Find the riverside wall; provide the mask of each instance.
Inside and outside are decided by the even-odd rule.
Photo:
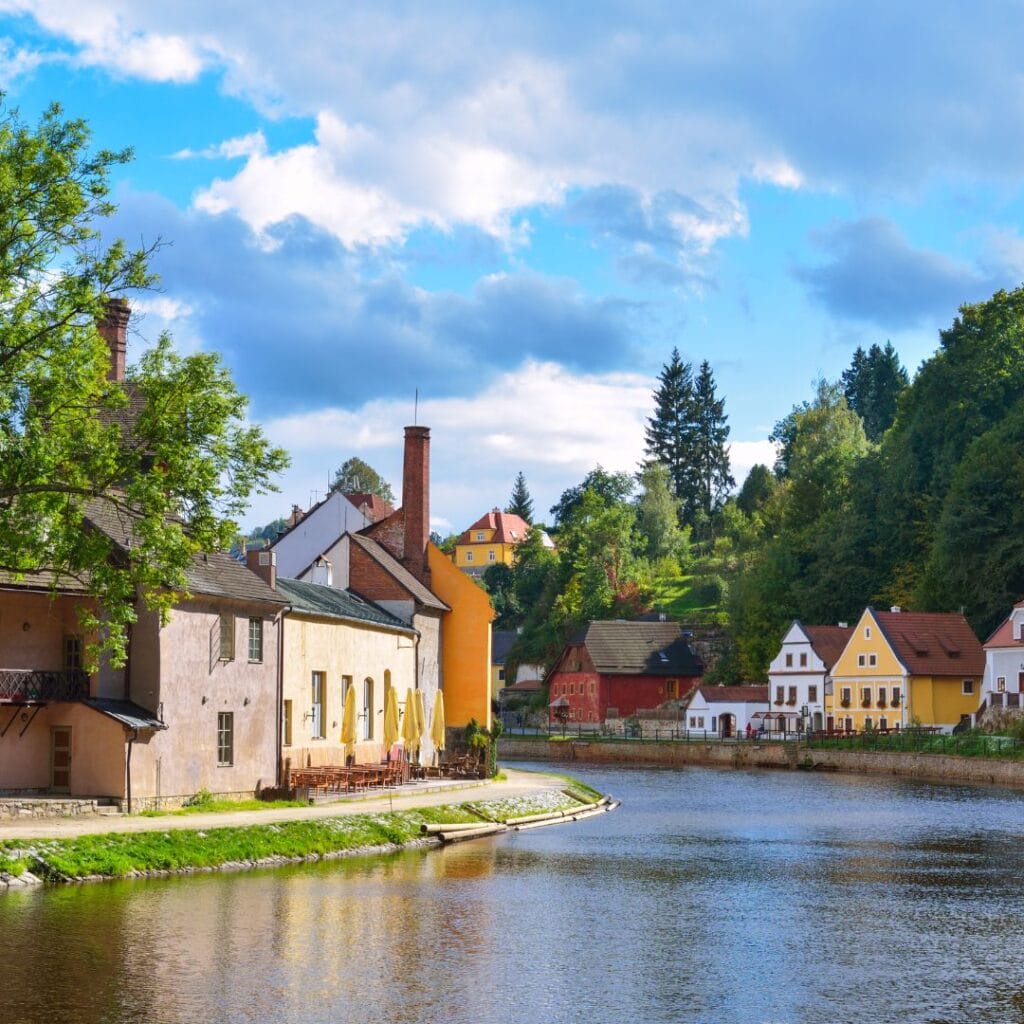
[[[673,741],[611,742],[596,740],[564,740],[551,741],[502,738],[499,742],[499,761],[531,760],[645,766],[675,766],[698,765],[748,769],[753,768],[796,769],[908,777],[942,782],[997,785],[1024,789],[1024,762],[916,752],[893,752],[804,748],[792,744],[735,742],[702,743]]]

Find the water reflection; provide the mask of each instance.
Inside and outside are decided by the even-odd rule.
[[[1024,882],[1017,867],[1024,797],[1003,791],[925,786],[901,781],[693,770],[591,772],[587,778],[627,800],[620,812],[576,824],[377,860],[349,860],[262,872],[95,886],[10,895],[0,900],[0,928],[9,964],[0,993],[2,1022],[405,1022],[611,1022],[1024,1021]]]

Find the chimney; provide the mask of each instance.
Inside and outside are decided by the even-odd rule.
[[[427,545],[429,541],[429,447],[430,431],[428,427],[416,426],[406,426],[405,431],[402,496],[402,504],[404,523],[403,564],[419,580],[429,586],[430,577],[427,559]]]
[[[848,622],[846,621],[839,621],[837,625],[841,628],[848,628]]]
[[[130,315],[130,306],[124,298],[112,298],[107,300],[104,314],[97,324],[97,330],[107,342],[110,350],[110,367],[107,375],[109,380],[122,383],[125,378],[126,364],[127,327]]]
[[[268,549],[251,549],[246,551],[246,563],[248,568],[258,576],[273,589],[276,589],[276,553]]]
[[[312,569],[311,582],[322,586],[331,587],[333,584],[333,574],[331,561],[321,556],[317,558],[313,564]]]

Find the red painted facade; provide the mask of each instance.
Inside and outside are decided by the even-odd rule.
[[[649,674],[613,674],[598,672],[583,644],[568,646],[549,676],[549,704],[561,698],[568,702],[569,722],[599,723],[605,721],[609,707],[616,709],[620,719],[635,714],[638,709],[652,709],[668,700],[684,697],[701,681],[699,676],[678,677]],[[555,709],[549,709],[551,723],[557,723]]]

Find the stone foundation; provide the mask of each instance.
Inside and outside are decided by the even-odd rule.
[[[102,813],[101,808],[110,807],[107,803],[91,799],[0,796],[0,821],[91,815]]]

